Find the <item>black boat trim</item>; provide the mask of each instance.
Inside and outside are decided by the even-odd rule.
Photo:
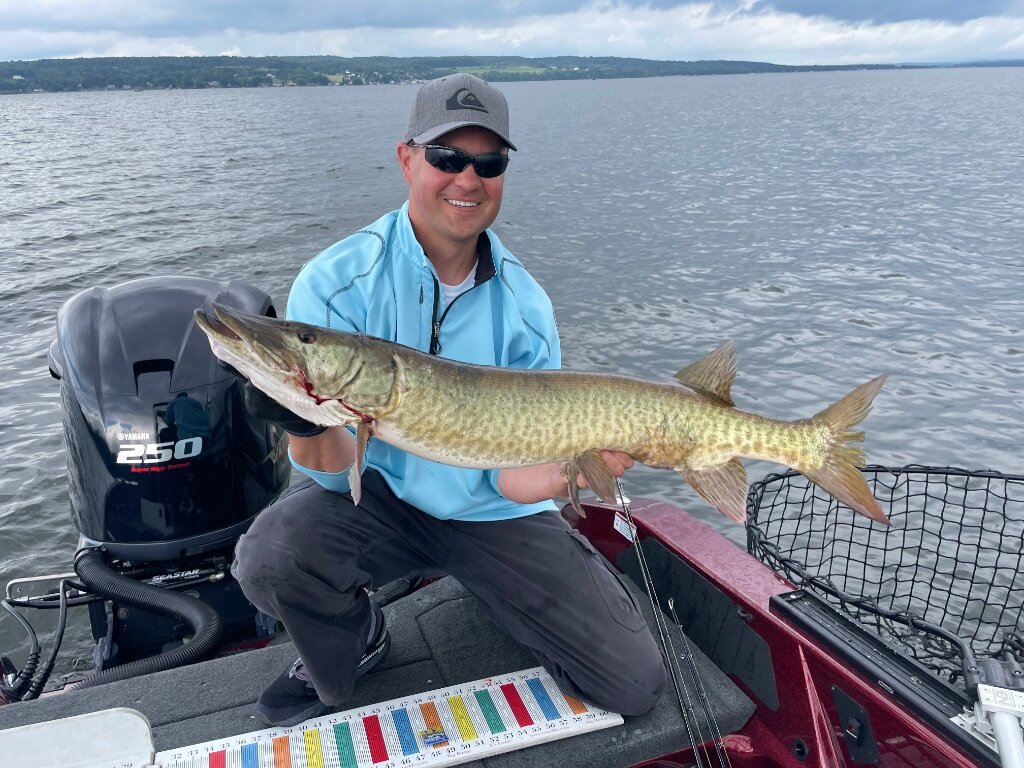
[[[969,708],[970,702],[964,693],[938,677],[924,665],[898,652],[839,612],[823,599],[804,589],[771,597],[770,610],[800,630],[815,645],[871,681],[877,689],[893,698],[920,718],[922,722],[932,728],[946,741],[967,754],[982,766],[1000,768],[998,756],[954,723],[952,719]]]

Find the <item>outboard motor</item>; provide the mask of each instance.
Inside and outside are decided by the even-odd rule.
[[[72,517],[82,539],[75,569],[91,589],[111,599],[89,605],[99,668],[154,656],[203,636],[205,644],[252,640],[270,632],[229,574],[234,544],[256,515],[286,487],[290,470],[285,433],[276,426],[249,417],[237,378],[219,364],[204,333],[192,321],[195,308],[211,310],[214,301],[257,315],[276,316],[270,296],[246,284],[191,277],[154,277],[83,291],[66,302],[58,313],[56,338],[49,350],[50,372],[60,383]],[[204,603],[194,620],[167,605],[138,606],[173,590]],[[189,625],[205,615],[223,622],[223,634]],[[158,662],[132,672],[138,674],[164,668]],[[192,660],[175,659],[170,667]]]

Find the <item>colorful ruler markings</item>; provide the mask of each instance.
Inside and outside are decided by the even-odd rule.
[[[588,705],[562,693],[542,667],[422,693],[318,718],[291,728],[277,728],[157,753],[157,764],[163,768],[438,768],[622,724],[621,716]]]

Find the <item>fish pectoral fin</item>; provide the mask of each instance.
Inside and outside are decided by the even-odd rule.
[[[678,381],[692,390],[697,394],[718,404],[733,407],[735,406],[731,398],[731,389],[736,373],[736,360],[735,347],[733,341],[728,341],[706,356],[679,371],[675,376]]]
[[[577,456],[574,460],[580,472],[586,480],[587,484],[602,500],[608,503],[615,503],[617,499],[616,477],[599,451],[591,450]]]
[[[725,516],[736,522],[743,522],[746,517],[746,500],[748,492],[748,483],[745,469],[739,459],[734,458],[723,464],[703,469],[683,469],[679,470],[684,479],[698,494]]]
[[[579,499],[579,490],[578,479],[579,469],[574,459],[561,463],[560,470],[567,483],[567,490],[570,502],[573,509],[580,517],[585,518],[586,514],[581,505]]]
[[[354,506],[358,506],[361,498],[361,475],[364,467],[365,453],[367,444],[372,432],[371,423],[361,421],[357,423],[355,453],[349,474],[350,492]]]

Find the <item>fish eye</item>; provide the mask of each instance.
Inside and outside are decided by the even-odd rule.
[[[316,340],[316,336],[313,332],[309,331],[302,331],[298,333],[298,338],[302,343],[307,344],[313,344]]]

